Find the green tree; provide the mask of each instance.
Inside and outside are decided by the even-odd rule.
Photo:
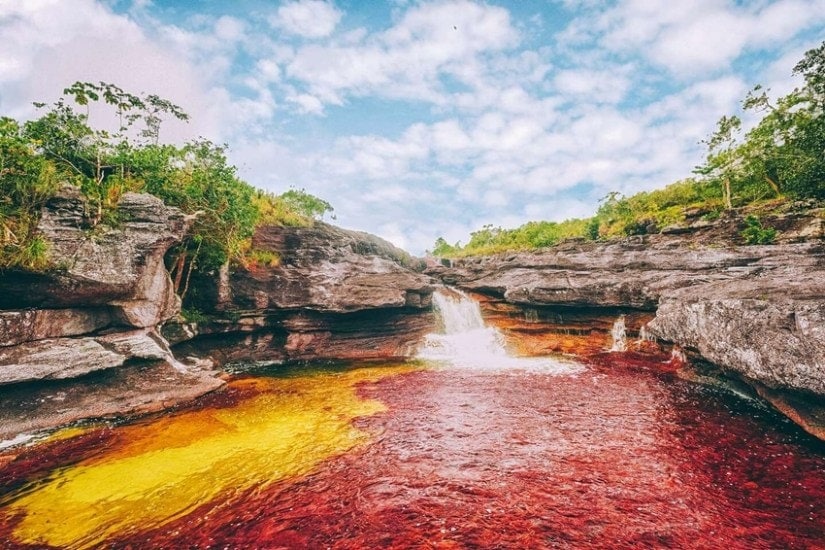
[[[309,193],[304,189],[298,189],[292,188],[278,196],[290,209],[306,217],[313,219],[322,219],[326,213],[331,213],[335,210],[328,202]]]
[[[703,141],[707,146],[708,154],[705,165],[696,168],[697,173],[710,177],[722,183],[723,201],[726,209],[732,209],[731,180],[736,179],[743,162],[737,146],[737,135],[741,130],[741,119],[734,115],[721,117],[718,121],[716,131]]]
[[[435,242],[431,254],[436,257],[449,257],[454,254],[459,247],[459,243],[456,243],[456,245],[451,245],[442,237],[438,237]]]
[[[45,242],[35,234],[40,209],[45,201],[56,191],[58,179],[54,165],[37,152],[37,144],[27,137],[17,121],[3,116],[0,120],[0,253],[0,268],[19,266],[35,269],[45,267],[47,260],[46,254],[47,248]]]
[[[126,188],[127,174],[130,170],[129,163],[136,148],[142,144],[135,142],[134,134],[157,142],[160,126],[165,115],[184,121],[190,118],[178,106],[155,95],[139,96],[125,91],[113,84],[102,82],[97,84],[78,81],[63,90],[63,95],[39,118],[25,124],[25,135],[36,144],[44,157],[54,163],[61,177],[79,186],[96,208],[95,222],[100,221],[106,211],[115,205]],[[89,122],[89,104],[101,102],[113,109],[118,122],[118,128],[114,133],[92,127]],[[47,106],[43,103],[34,103],[40,110]],[[136,124],[143,122],[143,130],[138,130]],[[74,106],[82,108],[79,113]]]
[[[195,270],[212,271],[232,260],[240,260],[259,220],[259,212],[254,201],[255,189],[237,177],[236,168],[227,162],[226,146],[219,146],[207,140],[196,140],[180,148],[151,145],[141,148],[135,155],[133,166],[134,174],[144,182],[145,190],[163,200],[167,204],[181,208],[184,212],[197,215],[188,239],[172,251],[171,267],[176,290],[184,298],[192,274]]]

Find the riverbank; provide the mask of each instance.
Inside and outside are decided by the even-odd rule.
[[[756,246],[733,245],[736,219],[727,219],[715,224],[695,224],[667,234],[646,235],[604,243],[569,242],[546,250],[453,260],[448,267],[434,266],[427,272],[452,285],[479,294],[490,321],[511,335],[525,353],[589,353],[610,347],[610,331],[620,317],[629,337],[679,349],[706,371],[710,370],[745,383],[812,434],[825,439],[825,282],[825,249],[821,211],[784,219],[784,230],[776,244]]]
[[[123,417],[165,410],[224,386],[225,367],[323,360],[398,361],[413,357],[435,324],[431,308],[432,291],[441,281],[475,293],[489,322],[501,329],[516,354],[592,356],[614,347],[614,332],[619,328],[633,344],[625,350],[683,353],[700,372],[685,375],[700,380],[710,375],[742,382],[816,437],[825,438],[825,334],[823,212],[786,214],[769,222],[782,229],[774,245],[731,244],[742,220],[730,215],[710,224],[701,220],[663,233],[600,243],[572,241],[541,251],[456,260],[449,267],[433,266],[423,273],[423,263],[377,237],[320,223],[307,227],[260,226],[251,245],[266,262],[238,265],[192,281],[198,310],[184,318],[163,261],[164,253],[184,235],[191,220],[149,195],[126,194],[119,207],[120,226],[84,229],[82,221],[87,205],[75,189],[67,188],[45,206],[40,231],[51,240],[59,269],[39,273],[9,272],[0,275],[0,439],[12,440],[21,435],[86,419]]]

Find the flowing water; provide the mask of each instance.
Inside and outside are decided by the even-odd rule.
[[[629,353],[606,353],[579,363],[548,358],[511,358],[496,331],[484,325],[476,305],[458,292],[436,297],[444,331],[427,339],[420,363],[377,367],[351,366],[288,369],[244,375],[189,409],[121,426],[90,426],[59,433],[48,441],[0,459],[0,548],[481,548],[825,548],[825,448],[758,403],[678,379],[659,358]]]
[[[623,352],[627,350],[626,331],[625,316],[619,316],[614,323],[611,330],[612,344],[610,351],[617,352]]]

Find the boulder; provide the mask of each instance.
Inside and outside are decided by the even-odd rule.
[[[165,361],[171,357],[164,341],[150,328],[90,337],[46,339],[0,348],[0,385],[43,380],[74,378],[93,372],[120,366],[134,359]]]
[[[425,309],[431,307],[432,279],[413,270],[419,263],[403,251],[375,236],[360,232],[346,230],[322,223],[317,223],[311,227],[285,227],[269,226],[260,228],[253,238],[252,249],[276,254],[280,261],[276,267],[251,267],[237,270],[229,276],[227,301],[220,303],[222,308],[263,310],[304,308],[317,311],[342,312],[371,309],[407,307]]]

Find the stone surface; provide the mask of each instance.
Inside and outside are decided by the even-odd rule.
[[[655,314],[644,328],[648,335],[684,348],[718,365],[726,373],[761,389],[789,417],[790,403],[823,403],[825,399],[825,253],[821,217],[787,216],[774,223],[785,223],[780,245],[740,246],[725,244],[713,233],[706,243],[701,236],[706,226],[690,228],[681,234],[643,236],[612,243],[568,243],[543,252],[511,254],[454,261],[452,267],[432,267],[427,271],[448,283],[488,296],[488,302],[520,306],[520,312],[496,323],[529,333],[529,320],[517,320],[532,310],[545,316],[544,336],[555,332],[546,327],[554,311],[567,313],[568,319],[556,322],[561,333],[570,322],[571,310],[588,311],[596,319],[600,308],[607,320],[615,315],[607,312],[627,308],[625,315],[636,311],[646,321]],[[818,408],[797,411],[797,417],[819,418]],[[631,333],[640,331],[641,323],[634,321]],[[813,421],[805,428],[816,434]],[[564,352],[564,341],[554,346]]]
[[[694,350],[709,361],[722,366],[747,379],[757,381],[770,388],[805,391],[825,397],[825,289],[819,281],[822,294],[818,298],[808,299],[785,296],[783,287],[772,288],[765,286],[749,297],[732,297],[729,292],[717,285],[704,285],[696,292],[683,291],[664,298],[653,321],[647,325],[652,335]]]
[[[62,309],[35,309],[4,311],[0,311],[0,346],[9,346],[31,341],[80,335],[90,333],[106,327],[113,322],[114,315],[109,307]]]
[[[126,193],[118,204],[116,216],[120,223],[115,227],[101,225],[88,227],[86,215],[88,207],[76,188],[66,185],[57,197],[49,200],[43,210],[38,230],[49,244],[54,269],[43,273],[9,272],[0,276],[0,310],[18,310],[31,308],[46,309],[74,309],[94,307],[109,307],[113,320],[121,324],[139,328],[155,326],[177,313],[179,304],[163,262],[164,255],[170,246],[182,238],[190,223],[178,209],[165,206],[158,198],[146,194]]]
[[[178,313],[180,305],[163,261],[169,247],[183,238],[191,222],[178,209],[166,207],[160,200],[149,195],[126,193],[114,213],[114,224],[93,224],[88,205],[78,189],[68,184],[44,206],[37,231],[47,240],[52,268],[44,272],[9,271],[0,274],[0,414],[3,433],[56,426],[82,418],[158,410],[213,389],[222,383],[194,365],[184,372],[157,331],[157,326]],[[69,388],[53,398],[46,395],[54,387]],[[144,381],[138,377],[140,373],[149,373]],[[147,363],[156,365],[148,370]]]
[[[85,419],[100,419],[157,412],[192,400],[204,394],[219,388],[225,383],[211,372],[196,370],[181,372],[162,362],[147,362],[124,367],[93,372],[79,379],[66,379],[8,386],[0,390],[0,440],[9,440],[21,434],[62,426]]]
[[[424,334],[432,330],[434,320],[431,310],[433,280],[415,270],[421,263],[385,241],[365,233],[344,230],[320,222],[311,227],[262,227],[253,238],[253,249],[277,254],[280,262],[275,266],[249,266],[216,275],[209,301],[201,306],[213,316],[209,322],[199,323],[172,322],[164,326],[164,336],[177,344],[195,338],[181,347],[182,354],[208,351],[217,361],[311,360],[315,359],[360,360],[400,359],[413,355]]]
[[[142,329],[91,337],[63,338],[41,340],[0,348],[0,385],[43,380],[74,378],[93,372],[120,366],[128,361],[136,359],[149,360],[166,360],[171,356],[162,339],[157,336],[152,329]]]
[[[402,307],[429,308],[433,283],[430,278],[411,270],[418,262],[401,250],[374,236],[362,232],[349,231],[318,222],[312,227],[303,228],[285,227],[261,227],[253,237],[253,249],[275,253],[281,259],[277,267],[252,267],[237,270],[228,277],[229,295],[220,305],[224,308],[261,310],[303,308],[319,311],[346,312],[358,310]]]

